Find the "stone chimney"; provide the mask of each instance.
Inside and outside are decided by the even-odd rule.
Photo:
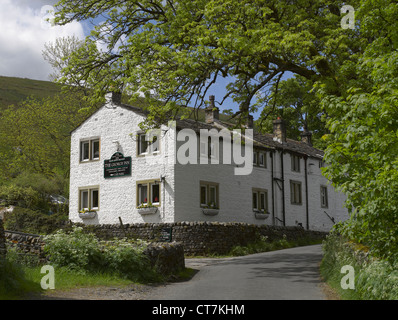
[[[245,127],[249,129],[253,129],[254,124],[254,120],[252,115],[248,114],[247,118],[246,119]]]
[[[312,132],[308,131],[307,128],[304,128],[304,130],[302,134],[301,135],[301,141],[304,142],[310,146],[312,146]]]
[[[209,123],[214,123],[215,120],[219,120],[219,108],[215,106],[215,97],[214,95],[210,95],[209,98],[210,103],[208,107],[205,108],[205,122],[211,124]]]
[[[105,95],[106,103],[120,104],[121,102],[121,92],[110,92]]]
[[[279,117],[277,119],[273,121],[273,140],[278,142],[281,143],[285,143],[286,141],[286,130],[284,121]]]

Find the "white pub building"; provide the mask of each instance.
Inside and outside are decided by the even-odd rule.
[[[323,152],[311,146],[311,133],[304,131],[301,141],[287,139],[282,119],[274,120],[274,132],[270,134],[260,134],[252,131],[252,118],[247,123],[245,131],[232,133],[229,125],[219,120],[219,110],[214,105],[214,97],[210,95],[210,105],[205,111],[205,123],[188,119],[173,122],[147,134],[140,129],[139,125],[147,115],[142,109],[121,103],[119,94],[107,94],[107,102],[71,133],[70,196],[70,221],[91,224],[117,224],[121,219],[124,223],[197,221],[243,222],[253,224],[264,224],[286,226],[300,225],[309,230],[329,231],[333,224],[348,218],[348,210],[343,207],[345,196],[335,190],[321,172],[323,161]]]

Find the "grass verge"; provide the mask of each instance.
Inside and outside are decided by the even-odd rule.
[[[398,300],[398,262],[389,262],[373,257],[359,246],[351,243],[339,236],[331,234],[327,238],[323,246],[324,256],[320,266],[320,272],[325,282],[337,292],[341,300]],[[342,267],[351,267],[352,280],[348,278],[348,271]],[[349,281],[353,281],[351,288],[343,289],[344,285],[347,285]]]

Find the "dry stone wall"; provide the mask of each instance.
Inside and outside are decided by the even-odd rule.
[[[193,256],[197,255],[226,254],[235,246],[239,245],[243,246],[261,239],[261,237],[266,237],[270,241],[286,238],[288,240],[295,240],[303,238],[323,239],[327,233],[315,231],[307,231],[300,227],[282,227],[262,225],[263,226],[241,223],[201,222],[177,222],[175,223],[148,223],[125,225],[118,224],[112,225],[82,225],[86,231],[96,234],[101,240],[110,240],[123,237],[147,240],[152,242],[144,252],[152,264],[163,274],[172,274],[185,268],[184,259],[185,255]],[[5,241],[1,239],[6,239],[7,245],[17,247],[20,252],[38,255],[41,260],[46,260],[43,251],[44,241],[41,236],[16,232],[4,232],[1,223],[0,228],[0,249],[5,252]],[[161,241],[169,237],[170,242]]]
[[[185,268],[184,250],[182,244],[173,242],[174,243],[152,242],[148,246],[143,252],[148,258],[152,267],[154,267],[161,273],[165,275],[174,274],[181,271]],[[5,240],[0,242],[0,249],[4,247],[4,255],[6,248],[6,243],[9,247],[13,247],[17,249],[19,253],[37,256],[42,263],[48,262],[43,249],[45,244],[43,237],[39,235],[29,234],[19,232],[11,231],[1,232],[4,230],[1,223],[0,230],[0,239]],[[123,232],[120,234],[116,232],[115,234],[119,234],[120,236],[124,236]]]
[[[47,261],[43,249],[45,243],[41,235],[29,234],[20,232],[12,231],[5,231],[5,237],[7,245],[12,248],[16,248],[20,254],[21,253],[31,255],[36,255],[41,262]]]
[[[96,225],[84,226],[85,229],[96,234],[99,238],[106,239],[111,239],[117,237],[127,237],[155,241],[162,237],[162,231],[165,229],[171,229],[172,235],[172,240],[182,244],[186,255],[224,254],[229,252],[233,247],[238,245],[243,246],[261,239],[262,235],[270,241],[286,238],[288,240],[296,240],[304,237],[318,240],[324,238],[327,233],[316,231],[309,231],[305,230],[301,227],[283,227],[263,225],[257,225],[242,223],[200,222],[176,222],[174,223],[154,223],[128,224],[122,225],[118,224],[112,225]]]

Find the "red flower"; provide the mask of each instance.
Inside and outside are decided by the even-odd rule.
[[[144,202],[147,202],[147,198],[146,199],[145,197]]]
[[[154,202],[158,202],[158,197],[155,197]]]

